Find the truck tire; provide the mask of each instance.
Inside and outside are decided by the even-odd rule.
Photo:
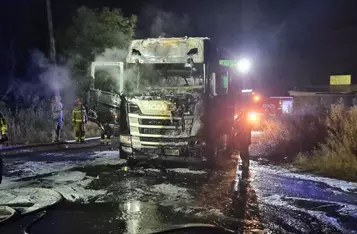
[[[127,159],[127,164],[130,169],[133,170],[138,163],[138,160],[136,159],[134,159],[130,157]]]

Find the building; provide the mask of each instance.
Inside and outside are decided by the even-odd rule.
[[[289,91],[289,95],[293,97],[293,106],[294,110],[302,108],[308,106],[315,106],[317,105],[325,107],[329,107],[333,104],[340,103],[348,107],[353,106],[357,104],[357,85],[332,85],[330,86],[321,86],[307,87],[296,90]]]

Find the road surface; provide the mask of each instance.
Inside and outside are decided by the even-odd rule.
[[[5,159],[5,177],[0,189],[0,203],[29,203],[19,212],[30,212],[0,226],[0,234],[23,233],[24,228],[36,218],[36,209],[48,203],[50,196],[40,191],[34,192],[35,188],[44,188],[60,193],[66,199],[53,207],[49,208],[43,218],[31,225],[31,233],[150,233],[171,227],[176,224],[197,223],[208,223],[234,230],[240,233],[246,230],[254,231],[263,230],[268,233],[357,233],[357,185],[348,182],[295,173],[285,169],[253,162],[248,183],[241,183],[237,177],[237,169],[233,167],[222,171],[217,171],[195,168],[181,168],[170,164],[166,170],[157,165],[144,164],[132,170],[127,170],[126,161],[119,158],[118,149],[100,146],[81,149],[48,151],[44,152],[28,149],[20,154],[7,155]]]

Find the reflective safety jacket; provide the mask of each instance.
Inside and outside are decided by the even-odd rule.
[[[6,121],[2,113],[0,111],[0,134],[2,135],[6,135],[7,133],[7,126]]]
[[[86,123],[87,121],[87,113],[86,108],[82,105],[76,105],[72,112],[72,122],[75,123]]]

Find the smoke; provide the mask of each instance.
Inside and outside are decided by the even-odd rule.
[[[157,74],[155,72],[154,67],[147,63],[144,67],[141,67],[141,72],[140,85],[141,86],[137,87],[138,79],[138,69],[134,66],[130,66],[126,65],[124,71],[124,91],[127,93],[135,92],[138,87],[140,92],[144,86],[145,87],[152,85],[153,81],[157,78]],[[108,84],[108,79],[111,79],[110,83],[119,91],[119,86],[120,82],[119,79],[120,75],[120,71],[119,67],[115,66],[97,66],[96,69],[96,79],[102,79],[97,83],[104,83]],[[95,62],[124,62],[129,51],[116,48],[107,49],[101,54],[96,57]],[[101,90],[110,91],[107,86]],[[99,88],[98,86],[94,88]]]
[[[66,64],[56,65],[51,64],[44,54],[37,50],[35,50],[30,55],[30,62],[27,73],[27,79],[32,81],[24,81],[24,79],[18,79],[13,81],[8,90],[8,94],[13,92],[18,99],[19,97],[21,102],[27,105],[36,105],[44,98],[51,98],[56,95],[61,95],[63,104],[72,103],[75,98],[76,88],[76,83],[71,79],[69,71]]]
[[[153,6],[147,6],[143,8],[141,15],[137,18],[139,19],[139,24],[138,29],[136,34],[143,38],[148,37],[160,37],[158,36],[167,37],[180,37],[189,36],[193,33],[193,29],[191,25],[191,21],[187,14],[181,15],[171,12],[167,12],[157,8]]]
[[[128,52],[127,50],[120,49],[116,48],[112,48],[112,49],[107,48],[104,52],[97,56],[96,55],[95,61],[98,62],[124,62]]]
[[[172,12],[167,12],[152,6],[145,6],[138,18],[139,20],[135,36],[143,38],[164,36],[162,37],[181,37],[192,34],[193,30],[190,24],[191,22],[187,15],[179,15]],[[128,49],[116,48],[107,48],[102,53],[97,55],[94,62],[124,62],[128,53]],[[119,83],[120,71],[118,67],[112,66],[104,66],[100,67],[96,67],[96,79],[104,79],[104,83],[110,78],[115,87],[119,90]],[[131,66],[126,66],[124,72],[125,83],[124,90],[129,93],[135,91],[137,88],[137,71],[135,67]],[[157,74],[151,65],[145,65],[144,71],[141,75],[140,85],[139,89],[149,86],[156,82]],[[125,40],[129,45],[129,40],[124,35],[120,34],[116,36],[125,44]]]
[[[76,84],[71,78],[69,70],[66,64],[60,64],[56,65],[50,64],[49,60],[41,53],[41,52],[37,51],[32,54],[32,63],[36,65],[40,68],[42,72],[38,76],[40,84],[46,87],[46,96],[61,95],[63,103],[72,103],[75,98],[76,92]]]
[[[108,84],[112,86],[118,91],[119,91],[120,85],[120,68],[117,66],[96,66],[95,74],[96,78],[95,83],[95,88],[98,88],[103,89],[106,91],[111,91],[106,87],[96,87],[96,84],[101,83],[105,83],[108,87]],[[96,56],[95,61],[96,62],[125,62],[125,59],[127,54],[127,50],[116,48],[110,48],[112,49],[106,48],[104,52]]]

